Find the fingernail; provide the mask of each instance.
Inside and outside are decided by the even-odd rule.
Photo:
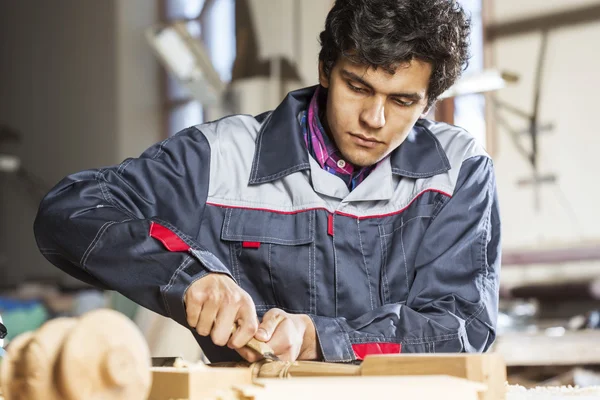
[[[265,329],[261,328],[260,327],[257,331],[256,335],[257,339],[265,341],[268,340],[268,335]]]

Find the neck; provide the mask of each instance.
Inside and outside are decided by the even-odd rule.
[[[319,119],[324,130],[330,141],[335,144],[336,148],[339,149],[339,147],[336,142],[334,137],[331,133],[330,127],[328,123],[327,114],[327,98],[328,92],[326,88],[319,86],[319,93],[317,98],[318,106],[319,113],[318,114]]]

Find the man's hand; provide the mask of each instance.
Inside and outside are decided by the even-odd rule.
[[[202,336],[210,336],[213,342],[220,347],[226,345],[233,349],[239,349],[246,345],[255,334],[258,327],[258,322],[254,304],[252,298],[229,277],[223,274],[211,273],[194,282],[186,291],[184,299],[186,308],[187,322],[193,328]],[[235,323],[239,327],[232,336],[232,328]]]
[[[307,360],[317,360],[320,358],[319,353],[319,348],[316,337],[316,331],[313,323],[310,317],[304,314],[290,314],[279,309],[275,308],[269,310],[264,316],[262,322],[259,326],[255,336],[257,340],[267,343],[273,350],[276,356],[284,361]],[[255,362],[262,358],[259,354],[248,348],[236,349],[242,357],[251,362]]]

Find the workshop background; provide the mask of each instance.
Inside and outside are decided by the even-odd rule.
[[[153,356],[181,355],[193,361],[203,357],[191,334],[174,323],[138,307],[115,293],[102,293],[72,279],[48,263],[38,252],[31,227],[41,198],[61,178],[76,171],[119,163],[183,128],[233,113],[256,114],[275,107],[288,91],[317,83],[318,36],[332,2],[328,0],[0,0],[0,314],[9,329],[8,340],[59,315],[76,316],[99,307],[112,307],[131,317],[143,331]],[[436,107],[430,117],[465,127],[485,145],[495,162],[503,225],[503,261],[501,277],[501,314],[498,322],[499,336],[493,350],[502,353],[509,367],[509,382],[526,385],[599,385],[600,356],[600,214],[598,210],[598,94],[600,90],[600,0],[462,0],[473,18],[472,61],[463,78]],[[172,50],[181,43],[181,52]]]

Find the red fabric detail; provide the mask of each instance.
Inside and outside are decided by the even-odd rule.
[[[243,242],[242,247],[245,248],[252,248],[257,249],[260,247],[261,243],[259,242]]]
[[[334,227],[333,223],[334,223],[333,219],[333,215],[331,214],[329,214],[328,217],[328,234],[331,236],[335,235],[334,234]]]
[[[401,344],[397,343],[382,343],[372,342],[374,343],[353,344],[352,348],[355,354],[357,360],[363,360],[367,355],[378,354],[397,354],[401,352]]]
[[[157,223],[152,222],[150,228],[150,236],[160,241],[169,251],[173,252],[188,251],[191,247],[183,241],[178,235],[169,229]]]
[[[445,192],[435,189],[426,189],[413,198],[407,206],[400,210],[391,213],[385,214],[361,216],[358,216],[341,212],[336,212],[336,214],[361,220],[375,218],[379,218],[396,215],[401,213],[407,209],[418,197],[427,192],[434,192],[439,193],[451,198],[452,196]],[[209,202],[206,202],[207,205],[219,207],[224,208],[233,208],[250,210],[271,212],[284,215],[290,215],[297,214],[303,212],[316,210],[320,210],[329,211],[328,209],[320,207],[306,209],[289,212],[287,211],[282,211],[264,208],[244,207],[232,206]]]

